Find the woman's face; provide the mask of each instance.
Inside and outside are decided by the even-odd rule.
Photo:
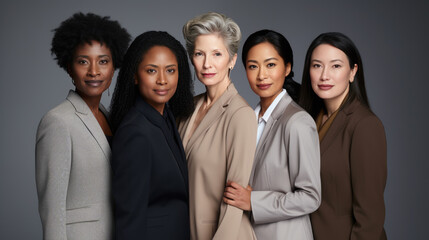
[[[291,64],[289,63],[285,64],[283,58],[279,55],[277,51],[273,46],[273,45],[267,42],[263,42],[254,46],[249,50],[246,61],[246,73],[251,89],[262,99],[271,99],[272,102],[278,94],[282,91],[285,78],[291,71]]]
[[[358,67],[356,64],[351,70],[348,58],[344,52],[337,48],[327,44],[322,44],[315,48],[312,54],[310,66],[310,74],[312,89],[326,103],[332,104],[335,106],[339,107],[349,91],[349,83],[353,82]]]
[[[102,93],[110,86],[112,78],[114,74],[114,68],[112,56],[110,50],[106,45],[96,41],[91,41],[91,44],[87,43],[82,44],[76,47],[72,62],[69,67],[68,72],[73,81],[76,88],[76,91],[83,99],[95,97],[101,97]]]
[[[237,56],[236,54],[230,61],[228,52],[223,40],[223,38],[215,34],[209,34],[207,35],[201,35],[196,38],[195,44],[195,48],[194,53],[192,57],[192,62],[194,66],[196,74],[199,80],[206,86],[213,86],[225,81],[229,81],[228,73],[229,69],[234,67]]]
[[[157,110],[161,114],[163,114],[165,103],[167,103],[174,94],[177,88],[179,73],[177,60],[175,55],[168,47],[162,46],[154,46],[145,53],[142,61],[139,65],[135,78],[135,82],[138,86],[139,92],[145,101]]]

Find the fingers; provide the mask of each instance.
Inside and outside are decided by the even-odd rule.
[[[249,184],[246,188],[246,190],[251,191],[253,190],[251,186]]]

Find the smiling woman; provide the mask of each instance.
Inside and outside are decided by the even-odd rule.
[[[112,133],[107,120],[107,111],[100,103],[101,95],[110,85],[115,69],[120,67],[123,56],[130,40],[130,35],[115,21],[90,13],[86,14],[78,13],[61,23],[60,27],[56,29],[52,44],[52,52],[56,57],[59,66],[68,72],[75,87],[75,92],[71,89],[65,101],[50,111],[42,118],[37,132],[36,149],[36,179],[39,202],[39,211],[42,222],[44,239],[113,239],[113,218],[110,193],[110,146],[107,138],[111,137]]]
[[[186,117],[193,109],[191,76],[186,52],[181,43],[165,32],[150,31],[142,34],[133,41],[124,58],[124,66],[119,73],[117,83],[112,101],[112,115],[113,129],[115,134],[112,146],[112,167],[113,173],[112,186],[115,214],[115,239],[172,239],[185,240],[189,239],[189,221],[188,176],[184,151],[175,123],[175,117]]]

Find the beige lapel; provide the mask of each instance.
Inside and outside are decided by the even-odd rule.
[[[233,84],[231,83],[221,97],[214,103],[200,123],[190,138],[185,135],[184,139],[189,138],[189,142],[186,143],[185,151],[187,154],[187,159],[195,144],[197,142],[201,139],[210,127],[222,116],[229,104],[233,97],[238,93]],[[189,136],[189,132],[193,125],[195,120],[195,116],[199,108],[204,100],[204,95],[196,104],[197,106],[195,110],[193,115],[187,124],[187,128],[186,132],[187,132]]]
[[[110,162],[111,150],[109,144],[105,135],[101,127],[92,113],[89,108],[83,100],[78,94],[71,90],[70,90],[69,94],[67,98],[76,109],[76,114],[81,120],[87,128],[98,144],[102,150],[106,158],[106,160]],[[100,103],[100,108],[107,118],[107,112],[105,108]]]

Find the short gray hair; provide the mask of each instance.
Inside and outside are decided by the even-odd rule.
[[[195,42],[197,37],[201,35],[213,34],[217,34],[223,38],[224,42],[229,54],[230,60],[238,51],[239,45],[241,37],[241,32],[239,26],[231,19],[222,14],[214,12],[209,12],[198,16],[188,21],[183,27],[183,35],[186,41],[186,46],[188,54],[191,59],[195,49]]]

